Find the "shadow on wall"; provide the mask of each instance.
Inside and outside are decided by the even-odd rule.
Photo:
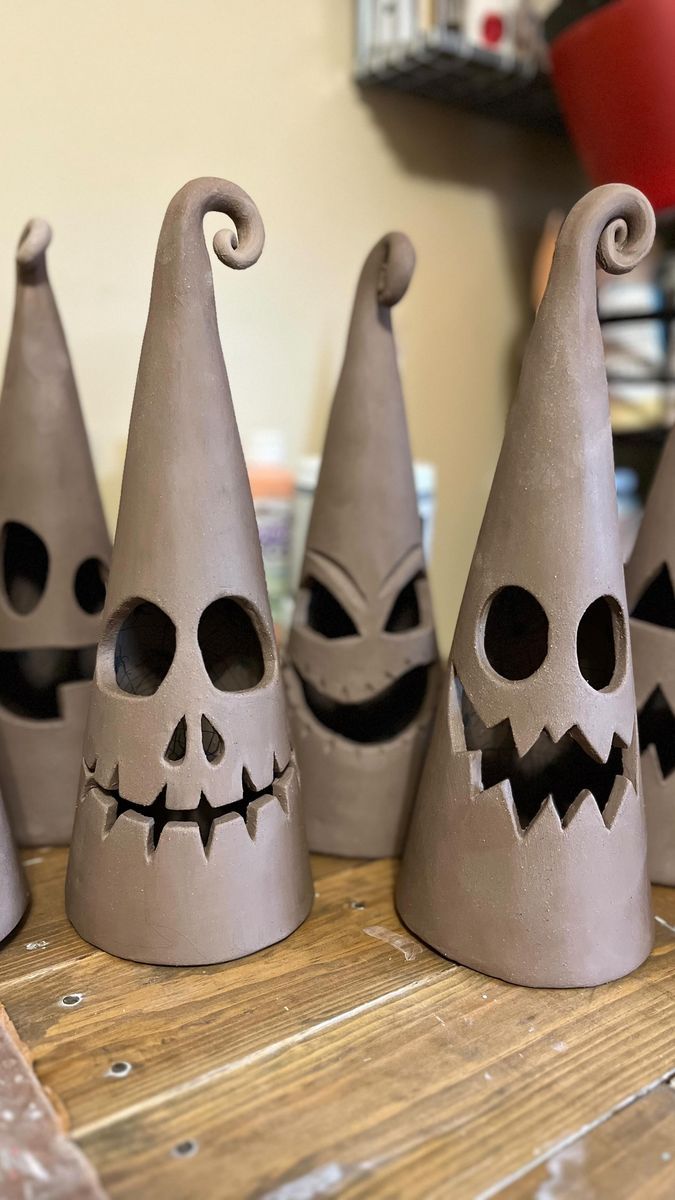
[[[565,136],[534,131],[446,106],[437,101],[376,87],[361,87],[361,101],[395,153],[402,168],[411,174],[490,191],[498,201],[507,251],[525,313],[528,309],[531,264],[546,216],[552,208],[569,208],[589,186]]]

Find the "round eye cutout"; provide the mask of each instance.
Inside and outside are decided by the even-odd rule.
[[[7,522],[2,531],[2,569],[4,590],[7,601],[15,613],[22,616],[30,614],[36,607],[42,597],[46,587],[49,567],[49,556],[45,543],[31,528],[18,522]]]
[[[259,634],[248,611],[239,600],[231,597],[222,597],[208,606],[203,612],[198,625],[198,642],[206,670],[212,683],[219,691],[234,692],[249,690],[260,684],[265,674],[265,659]]]
[[[114,651],[114,669],[117,686],[126,693],[138,697],[147,697],[155,694],[168,673],[174,659],[176,648],[176,630],[172,620],[156,605],[146,600],[139,600],[125,607],[115,638]]]
[[[92,615],[100,613],[103,609],[105,603],[108,569],[102,561],[93,557],[85,560],[81,563],[76,573],[74,583],[74,589],[76,600],[83,611]]]
[[[595,691],[603,691],[609,688],[623,672],[625,665],[625,652],[626,638],[624,616],[620,605],[614,597],[607,595],[598,598],[587,607],[579,623],[577,631],[577,656],[580,673]],[[622,668],[619,672],[616,665]]]
[[[518,586],[508,585],[497,591],[490,600],[484,626],[483,642],[485,654],[490,665],[497,674],[510,681],[524,680],[534,674],[542,665],[547,655],[549,626],[547,615],[539,602],[530,592]]]

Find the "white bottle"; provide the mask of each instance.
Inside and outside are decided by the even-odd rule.
[[[285,438],[282,431],[274,429],[262,429],[255,432],[251,441],[247,464],[259,533],[272,614],[278,634],[282,635],[287,623],[291,606],[290,589],[290,561],[293,513],[294,477],[288,465]]]

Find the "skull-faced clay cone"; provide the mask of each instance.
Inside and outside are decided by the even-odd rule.
[[[595,260],[612,273],[628,271],[649,251],[654,235],[654,216],[646,199],[632,188],[611,184],[591,192],[573,208],[559,234],[549,283],[531,335],[461,607],[441,700],[397,885],[397,907],[407,926],[447,957],[505,980],[541,987],[593,986],[621,976],[638,966],[650,951],[652,935],[627,609],[619,541],[607,388],[596,305]]]
[[[111,953],[141,961],[181,965],[226,961],[254,952],[287,936],[308,915],[313,895],[294,759],[287,731],[284,696],[254,512],[217,327],[210,260],[203,234],[203,217],[212,210],[231,216],[237,232],[218,232],[213,245],[220,260],[237,270],[249,267],[261,254],[265,234],[255,203],[233,183],[207,178],[188,183],[169,204],[158,243],[149,311],[133,407],[102,639],[99,648],[85,747],[82,791],[77,807],[67,880],[67,912],[80,935]]]
[[[343,366],[332,408],[307,540],[299,596],[290,637],[285,673],[293,739],[297,748],[310,847],[317,852],[376,858],[400,853],[431,727],[438,680],[437,652],[421,537],[405,411],[389,309],[405,294],[414,268],[414,251],[406,236],[393,232],[379,241],[366,259],[358,284]]]
[[[26,845],[68,843],[77,796],[85,725],[110,556],[110,546],[65,337],[47,274],[45,255],[52,233],[45,221],[33,220],[26,226],[17,249],[17,286],[15,310],[0,406],[0,525],[3,534],[0,591],[0,785],[17,842]]]
[[[4,806],[0,799],[0,941],[6,937],[17,924],[25,911],[28,899],[28,894],[25,879],[21,868]]]
[[[675,885],[675,598],[673,590],[675,575],[675,432],[670,432],[652,485],[635,547],[626,571],[627,596],[631,620],[631,630],[642,775],[648,831],[648,860],[651,879],[657,883]]]

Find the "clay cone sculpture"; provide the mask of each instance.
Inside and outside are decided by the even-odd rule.
[[[675,576],[675,432],[671,432],[664,448],[648,499],[635,547],[626,571],[627,596],[630,613],[642,778],[648,830],[648,861],[651,880],[657,883],[675,885],[675,600],[673,588]]]
[[[442,697],[397,885],[397,908],[410,928],[447,957],[509,981],[536,986],[592,986],[624,975],[648,955],[652,937],[627,609],[619,541],[607,388],[596,306],[595,261],[613,273],[626,272],[648,252],[654,236],[654,216],[646,199],[632,188],[609,184],[590,193],[573,208],[559,234],[549,282],[532,331],[461,607]]]
[[[332,408],[308,536],[285,673],[293,739],[297,746],[310,848],[323,853],[376,857],[400,853],[432,724],[438,682],[437,651],[416,500],[411,455],[390,310],[406,292],[414,267],[414,250],[406,236],[394,232],[379,240],[366,259],[358,284],[343,366]]]
[[[15,847],[4,805],[0,799],[0,941],[6,937],[21,919],[28,901],[28,893],[25,880]]]
[[[24,845],[68,843],[77,797],[83,738],[110,555],[110,546],[65,337],[48,278],[45,258],[52,232],[44,220],[32,220],[26,227],[18,244],[16,302],[0,408],[0,527],[2,531],[2,561],[0,571],[0,785],[17,842]]]
[[[231,216],[237,232],[220,231],[213,240],[216,254],[226,265],[242,270],[257,261],[263,247],[263,225],[253,201],[233,183],[207,178],[188,183],[170,203],[160,235],[132,415],[110,581],[86,739],[84,780],[76,815],[67,882],[67,913],[81,936],[112,953],[141,961],[186,965],[231,960],[283,939],[307,916],[313,896],[294,759],[288,737],[283,690],[254,511],[218,333],[210,262],[202,229],[205,213],[217,211]]]

